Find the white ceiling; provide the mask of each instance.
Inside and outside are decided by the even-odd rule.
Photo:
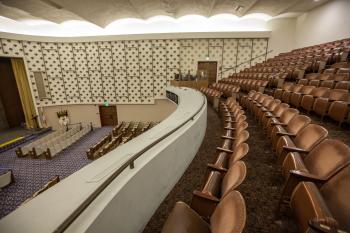
[[[71,20],[77,20],[86,21],[103,28],[118,19],[127,18],[147,19],[154,16],[163,15],[178,18],[187,15],[191,15],[195,14],[209,17],[214,15],[226,13],[238,16],[242,16],[254,13],[264,13],[274,17],[285,13],[298,12],[306,12],[330,0],[232,0],[0,0],[0,16],[18,21],[25,20],[45,20],[60,24],[60,23]]]

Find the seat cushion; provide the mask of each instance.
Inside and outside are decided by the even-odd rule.
[[[186,204],[182,202],[177,202],[170,214],[162,229],[162,233],[211,233],[209,224],[202,219],[199,215]]]

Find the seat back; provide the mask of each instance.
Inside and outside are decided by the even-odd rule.
[[[247,172],[245,163],[242,161],[238,161],[235,163],[230,167],[222,180],[221,185],[221,197],[224,197],[229,191],[233,190],[241,184],[244,180]]]
[[[249,147],[247,143],[238,143],[240,144],[236,144],[236,146],[233,151],[229,158],[229,167],[233,166],[233,164],[234,164],[245,156],[246,156],[249,151]]]
[[[282,103],[278,105],[273,111],[273,115],[277,117],[280,117],[283,112],[288,108],[289,108],[289,105],[285,103]]]
[[[334,101],[341,100],[345,99],[347,94],[348,94],[348,91],[343,89],[334,89],[330,91],[329,96],[329,100]]]
[[[337,84],[336,82],[335,89],[342,89],[349,90],[350,88],[350,81],[339,81]]]
[[[319,177],[326,178],[332,175],[335,171],[343,166],[349,162],[350,162],[350,147],[338,140],[330,139],[326,139],[319,144],[306,156],[304,160],[304,164],[311,174],[313,174]]]
[[[350,223],[349,219],[350,207],[350,201],[349,197],[350,191],[350,165],[348,165],[340,171],[330,179],[322,186],[320,190],[323,197],[330,211],[339,224],[339,229],[341,229],[350,232]]]
[[[299,132],[293,141],[297,147],[306,150],[310,150],[314,148],[314,147],[328,136],[328,130],[323,127],[319,125],[315,124],[309,124],[303,129]]]
[[[300,93],[305,94],[310,94],[315,87],[313,86],[304,86],[300,89]]]
[[[237,191],[231,191],[223,198],[217,206],[210,219],[211,231],[213,233],[238,233],[243,231],[245,225],[246,219],[246,209],[245,202],[241,194]]]
[[[314,96],[315,97],[321,97],[327,95],[328,95],[328,93],[330,90],[330,88],[324,87],[317,87],[319,88],[315,88],[311,91],[310,95]]]
[[[299,114],[299,111],[297,109],[293,108],[289,108],[285,110],[282,114],[279,120],[280,120],[280,122],[287,124],[295,115]]]

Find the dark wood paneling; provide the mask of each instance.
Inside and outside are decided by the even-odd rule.
[[[113,126],[118,124],[118,122],[117,111],[116,106],[99,106],[99,110],[101,123],[101,126]]]
[[[5,111],[6,116],[8,124],[10,128],[19,126],[25,122],[24,112],[23,111],[21,102],[16,82],[12,68],[10,58],[0,58],[0,94]]]
[[[208,76],[208,80],[209,84],[215,83],[217,78],[217,62],[215,61],[199,61],[198,64],[198,69],[197,67],[198,72],[203,71],[207,72]]]

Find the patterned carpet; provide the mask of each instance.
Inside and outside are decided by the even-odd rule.
[[[14,183],[0,191],[0,218],[5,216],[18,207],[21,203],[44,185],[52,178],[57,175],[62,179],[68,176],[91,162],[86,156],[86,150],[93,145],[112,130],[112,127],[103,127],[94,130],[83,137],[78,141],[55,156],[52,160],[24,158],[18,158],[14,152],[15,148],[2,153],[0,153],[0,165],[12,169],[15,177],[15,183]]]

